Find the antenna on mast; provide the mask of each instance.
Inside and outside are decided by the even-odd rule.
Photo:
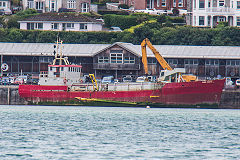
[[[61,62],[64,61],[65,65],[69,65],[69,62],[67,57],[63,57],[62,50],[62,45],[63,41],[57,36],[56,47],[54,44],[54,48],[56,48],[56,52],[54,49],[55,52],[53,53],[57,53],[55,55],[55,59],[53,61],[53,65],[57,65],[56,63],[58,59],[59,61],[58,65],[59,64],[60,65],[64,64]],[[60,46],[60,56],[58,51],[59,47],[59,44]]]

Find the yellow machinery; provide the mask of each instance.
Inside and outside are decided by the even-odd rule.
[[[94,74],[89,74],[89,76],[92,82],[94,91],[98,91],[98,87],[96,78],[95,78]]]
[[[164,70],[168,70],[172,71],[173,70],[167,62],[155,48],[149,40],[150,39],[146,38],[142,41],[141,45],[142,51],[142,62],[144,66],[145,74],[148,74],[148,68],[147,55],[146,48],[148,45],[148,48],[152,51],[155,56],[157,60]],[[182,79],[187,82],[194,81],[196,81],[197,77],[194,75],[182,75]],[[181,74],[180,72],[179,74]]]

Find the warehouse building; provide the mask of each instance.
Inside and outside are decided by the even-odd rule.
[[[66,56],[72,64],[81,64],[83,74],[94,73],[99,78],[108,75],[112,75],[116,78],[120,79],[126,75],[130,75],[134,77],[137,77],[145,74],[141,60],[141,46],[128,43],[117,42],[112,44],[63,44],[62,53]],[[167,45],[153,45],[155,47],[173,68],[178,67],[182,68],[182,67],[186,68],[187,73],[194,74],[203,77],[218,77],[216,76],[239,78],[240,76],[240,47],[236,46],[189,46]],[[23,74],[34,75],[38,75],[42,71],[47,71],[47,66],[52,63],[57,48],[54,48],[54,43],[0,43],[1,64],[6,63],[8,66],[8,70],[2,72],[5,76],[10,74],[15,75]],[[157,62],[152,52],[148,48],[147,52],[148,58],[149,74],[157,76],[161,70],[161,66]]]

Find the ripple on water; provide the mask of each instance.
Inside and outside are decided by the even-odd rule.
[[[0,135],[0,159],[240,159],[240,151],[239,136],[240,130],[238,126],[240,123],[240,110],[183,109],[156,109],[134,108],[118,108],[96,107],[69,107],[47,106],[0,106]]]

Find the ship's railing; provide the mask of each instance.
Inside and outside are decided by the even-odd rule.
[[[129,91],[146,90],[150,90],[159,89],[163,86],[162,85],[158,83],[148,82],[144,82],[140,83],[136,82],[131,82],[127,83],[102,83],[98,84],[99,90],[100,91]],[[93,87],[92,83],[85,83],[81,84],[74,84],[71,86],[71,90],[74,91],[93,91],[94,89],[94,85]]]

